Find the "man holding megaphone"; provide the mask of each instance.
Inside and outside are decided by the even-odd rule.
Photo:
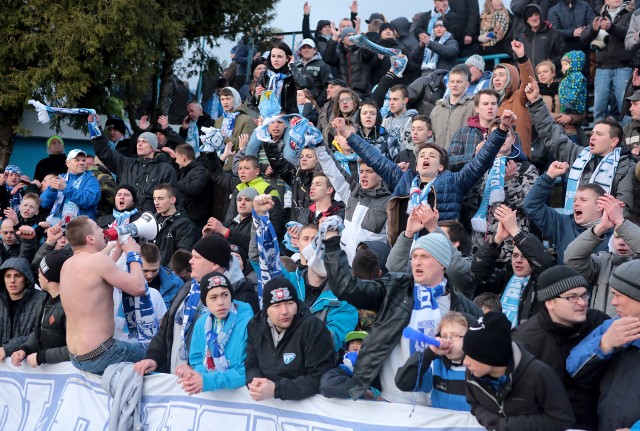
[[[130,272],[123,271],[105,254],[101,252],[107,244],[103,231],[94,221],[85,216],[78,216],[67,224],[66,236],[75,254],[64,263],[61,273],[60,296],[67,320],[67,343],[71,362],[78,369],[98,374],[102,374],[108,365],[123,362],[136,362],[144,357],[145,351],[141,345],[114,340],[114,320],[113,285],[133,296],[143,296],[146,292],[146,283],[143,274],[139,245],[131,238],[116,244],[125,253]]]

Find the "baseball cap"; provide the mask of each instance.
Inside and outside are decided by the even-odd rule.
[[[305,45],[312,47],[312,48],[316,48],[316,44],[315,43],[312,39],[308,38],[306,38],[302,40],[300,47],[307,46]]]
[[[74,149],[70,151],[66,159],[68,161],[77,157],[81,155],[85,157],[87,156],[87,153],[84,151],[80,149]]]

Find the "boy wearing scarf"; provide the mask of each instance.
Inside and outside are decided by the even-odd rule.
[[[232,87],[225,87],[219,91],[220,101],[224,112],[222,116],[216,119],[214,127],[220,130],[224,139],[225,143],[233,142],[233,151],[237,151],[239,138],[241,134],[251,135],[256,126],[245,110],[241,107],[242,101],[240,95],[236,89]],[[231,164],[227,163],[225,167],[230,170]]]
[[[247,326],[253,315],[252,307],[247,304],[233,299],[233,288],[229,280],[224,274],[215,271],[205,275],[201,280],[200,301],[206,305],[207,311],[195,324],[189,357],[189,363],[193,369],[185,369],[180,378],[179,383],[187,394],[191,395],[206,391],[211,391],[221,389],[234,389],[243,386],[245,382],[245,372],[244,361],[246,357]]]
[[[564,210],[564,214],[572,214],[576,192],[580,186],[588,183],[596,184],[625,204],[625,214],[629,215],[634,203],[632,178],[635,172],[636,159],[624,144],[624,137],[622,129],[618,122],[606,120],[597,121],[595,125],[587,147],[583,147],[573,142],[564,132],[564,127],[553,120],[541,97],[537,83],[532,78],[525,91],[529,102],[528,107],[532,121],[536,126],[540,140],[545,143],[545,149],[559,162],[566,162],[570,167]]]
[[[554,264],[554,259],[549,255],[541,242],[533,235],[519,228],[516,216],[516,212],[505,205],[500,205],[495,211],[495,217],[499,221],[496,233],[491,241],[483,244],[474,256],[471,271],[476,283],[476,295],[486,292],[496,293],[501,296],[500,302],[504,313],[514,327],[526,320],[539,310],[540,304],[535,301],[536,295],[536,285],[539,274]],[[504,268],[497,268],[496,263],[504,243],[510,237],[513,241],[513,251],[510,257],[510,263]]]

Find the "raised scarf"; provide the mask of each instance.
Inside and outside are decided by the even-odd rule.
[[[324,222],[320,225],[319,230],[312,242],[307,247],[301,251],[307,262],[307,266],[319,275],[325,277],[327,274],[323,259],[325,251],[325,246],[323,240],[326,239],[327,232],[334,231],[341,233],[344,227],[342,218],[336,215],[333,215],[326,218]]]
[[[489,225],[488,221],[489,209],[493,204],[500,202],[504,202],[505,197],[504,188],[504,180],[506,169],[506,165],[507,157],[496,157],[486,179],[481,203],[477,212],[471,220],[471,223],[474,231],[483,233],[487,231]]]
[[[265,118],[271,117],[279,114],[282,110],[281,95],[284,84],[284,79],[288,76],[282,73],[278,73],[268,69],[264,72],[269,79],[267,86],[261,96],[258,105],[258,109],[262,117]]]

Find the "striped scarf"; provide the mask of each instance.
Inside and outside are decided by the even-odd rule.
[[[571,167],[567,184],[567,190],[565,199],[564,214],[569,215],[573,213],[573,206],[576,192],[578,188],[585,167],[593,156],[589,150],[589,147],[585,147],[578,156]],[[621,148],[617,147],[611,152],[602,158],[589,179],[589,183],[593,183],[599,185],[604,189],[606,193],[610,192],[617,167],[619,163]]]
[[[531,276],[521,277],[513,275],[510,279],[505,289],[504,290],[500,301],[502,306],[503,312],[512,324],[512,328],[515,328],[518,324],[518,313],[520,305],[522,293]]]
[[[236,305],[232,303],[229,313],[224,321],[217,318],[212,314],[206,319],[205,323],[206,345],[203,363],[204,368],[209,371],[217,371],[222,372],[229,368],[229,363],[225,356],[225,349],[227,344],[230,339],[237,320],[237,310]]]
[[[507,157],[496,157],[492,167],[487,176],[481,203],[477,212],[471,220],[473,230],[477,232],[486,232],[488,228],[488,224],[489,208],[494,204],[500,202],[504,202],[505,197],[504,188],[504,181]]]
[[[235,119],[241,112],[226,113],[226,111],[223,115],[223,121],[220,130],[223,136],[227,138],[231,138],[232,137],[235,124]]]
[[[282,276],[282,269],[280,259],[280,251],[277,236],[274,228],[269,218],[268,214],[264,216],[260,216],[252,209],[253,222],[256,232],[256,236],[259,259],[260,275],[258,278],[258,294],[261,308],[262,308],[263,288],[266,283],[273,278]]]
[[[176,313],[175,321],[182,324],[181,343],[179,353],[180,360],[188,360],[187,338],[189,331],[196,318],[198,307],[200,303],[200,284],[194,279],[192,279],[190,290],[184,302],[184,306],[181,312]]]
[[[439,55],[427,47],[425,47],[423,60],[421,66],[421,70],[435,70],[437,67],[437,63],[439,59]],[[437,39],[432,39],[437,43],[444,45],[446,42],[452,38],[452,34],[447,31],[443,36]]]
[[[432,180],[421,190],[419,186],[420,186],[420,177],[418,174],[413,180],[410,188],[409,197],[409,202],[407,210],[407,214],[411,214],[414,208],[418,206],[423,203],[428,203],[428,197],[433,187],[433,183],[437,178],[437,176]],[[435,195],[435,188],[434,193]]]

